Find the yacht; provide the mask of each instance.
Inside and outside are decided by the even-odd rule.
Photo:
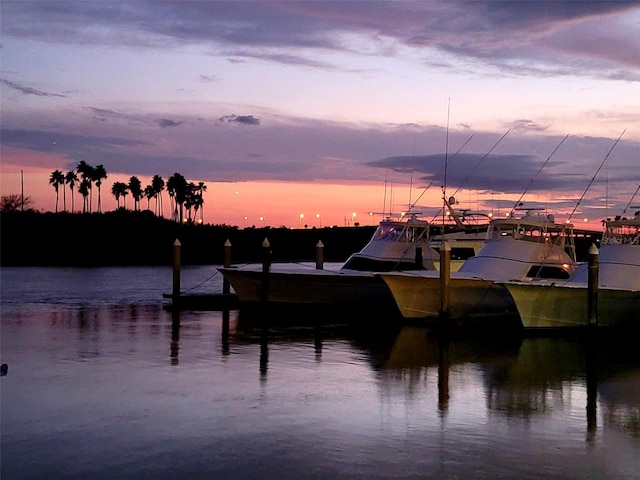
[[[636,327],[640,326],[640,210],[631,218],[618,218],[606,221],[600,249],[591,254],[597,254],[598,267],[597,320],[598,326],[625,326]],[[508,282],[504,283],[514,300],[524,327],[529,329],[542,328],[575,327],[588,325],[588,265],[583,263],[569,279],[550,281],[539,284],[516,282]]]
[[[323,305],[340,308],[377,310],[384,307],[397,313],[394,300],[381,278],[376,276],[375,272],[406,271],[438,271],[439,254],[433,247],[430,237],[430,222],[418,218],[419,213],[412,213],[396,217],[386,217],[378,226],[369,242],[359,251],[351,255],[339,269],[304,267],[299,264],[273,264],[266,273],[259,264],[242,267],[218,268],[238,296],[241,305],[296,305],[300,306]],[[476,235],[470,235],[465,247],[477,252],[484,241]],[[460,244],[466,243],[460,238]]]
[[[577,267],[572,233],[573,227],[570,223],[557,223],[552,215],[547,215],[534,209],[529,209],[519,218],[492,219],[489,223],[485,241],[478,253],[465,261],[458,270],[451,273],[449,280],[449,300],[447,312],[441,312],[441,279],[438,271],[402,272],[378,273],[390,290],[404,319],[423,319],[439,317],[444,313],[450,318],[499,317],[517,315],[517,309],[506,287],[500,282],[515,279],[532,283],[546,279],[569,279]]]

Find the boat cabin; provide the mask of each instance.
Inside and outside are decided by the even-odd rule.
[[[434,262],[438,257],[437,253],[430,247],[429,236],[429,222],[417,219],[417,213],[411,213],[408,217],[404,216],[400,219],[387,218],[381,222],[368,243],[361,251],[353,254],[345,263],[341,269],[374,272],[405,270],[436,270]]]

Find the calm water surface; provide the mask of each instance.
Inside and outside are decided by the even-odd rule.
[[[1,378],[1,479],[259,479],[351,479],[465,479],[469,478],[640,479],[640,357],[637,338],[603,339],[595,346],[575,338],[526,338],[509,341],[465,340],[440,341],[424,329],[389,325],[388,318],[361,318],[358,327],[336,314],[312,321],[308,318],[270,318],[266,329],[263,318],[241,312],[170,312],[162,308],[162,294],[171,291],[171,271],[167,267],[86,269],[60,268],[1,268],[1,362],[9,364],[8,374]],[[182,289],[220,292],[222,282],[214,267],[183,268]]]

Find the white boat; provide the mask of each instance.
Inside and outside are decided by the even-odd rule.
[[[497,282],[513,279],[532,282],[542,279],[567,279],[574,273],[576,266],[571,224],[555,222],[553,217],[529,210],[520,218],[493,219],[489,224],[486,241],[478,253],[466,261],[457,272],[452,272],[449,281],[448,318],[464,318],[515,315],[517,311],[514,303],[505,286]],[[434,271],[418,272],[391,272],[378,274],[388,286],[403,317],[407,319],[419,319],[439,317],[441,313],[440,274]]]
[[[632,218],[619,218],[606,222],[598,258],[597,325],[602,326],[625,326],[636,327],[640,325],[640,211]],[[511,294],[515,302],[524,327],[532,329],[541,328],[575,327],[588,325],[588,265],[582,264],[571,278],[565,281],[548,282],[538,285],[509,282],[504,284]]]
[[[336,307],[374,310],[384,306],[397,313],[394,301],[384,283],[375,273],[398,270],[409,271],[437,271],[438,253],[432,248],[429,233],[429,222],[417,218],[417,214],[408,214],[399,219],[388,217],[380,222],[370,241],[358,252],[352,254],[338,270],[304,268],[299,265],[283,264],[273,264],[265,275],[261,266],[255,265],[238,268],[233,267],[218,269],[234,290],[242,305],[258,304],[263,306],[266,301],[272,305],[324,305]],[[479,250],[483,240],[471,234],[471,238],[462,248]]]

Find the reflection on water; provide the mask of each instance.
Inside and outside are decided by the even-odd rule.
[[[45,307],[29,303],[2,309],[2,363],[9,364],[8,374],[0,379],[2,407],[2,478],[489,478],[636,478],[640,467],[640,361],[636,338],[599,338],[591,343],[582,338],[441,338],[421,328],[391,325],[382,318],[340,318],[339,313],[291,316],[240,312],[168,312],[158,303],[64,302]]]

